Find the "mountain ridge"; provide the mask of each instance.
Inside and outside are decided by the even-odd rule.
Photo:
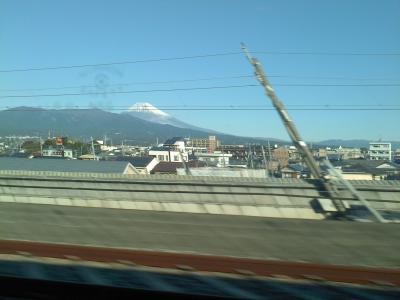
[[[221,133],[211,129],[209,129],[200,127],[189,124],[178,119],[159,109],[153,105],[147,102],[139,102],[129,107],[127,112],[122,112],[122,114],[128,114],[135,117],[148,121],[155,123],[162,124],[166,124],[181,128],[185,128],[203,131],[213,132],[217,134]]]
[[[119,114],[105,111],[97,108],[85,109],[47,109],[23,106],[0,110],[0,136],[11,135],[18,135],[47,136],[49,129],[57,135],[64,135],[79,138],[83,137],[88,138],[91,136],[99,138],[103,137],[105,134],[116,141],[123,139],[129,139],[145,145],[154,144],[157,138],[162,141],[175,136],[198,138],[204,138],[210,135],[215,135],[225,144],[243,144],[254,143],[267,144],[268,139],[271,144],[277,143],[280,144],[291,144],[291,142],[276,138],[250,137],[246,137],[209,131],[178,127],[167,124],[159,124],[152,122],[127,114]],[[332,146],[339,147],[364,147],[368,148],[368,143],[373,140],[359,139],[329,139],[311,143],[322,147]],[[400,141],[387,141],[392,143],[392,150],[400,148]]]
[[[47,136],[49,129],[56,135],[70,136],[77,138],[87,138],[91,136],[100,138],[106,135],[117,141],[123,139],[135,141],[135,143],[146,145],[154,144],[157,138],[162,141],[176,136],[198,138],[204,138],[210,135],[215,135],[215,132],[176,127],[168,124],[159,124],[141,119],[128,114],[121,114],[110,112],[95,108],[91,109],[38,109],[27,107],[13,107],[15,108],[0,111],[0,136],[9,135],[20,135]],[[255,138],[238,136],[220,133],[216,137],[226,144],[236,144],[259,143],[264,142],[264,140]],[[272,141],[278,141],[278,139],[269,139]]]

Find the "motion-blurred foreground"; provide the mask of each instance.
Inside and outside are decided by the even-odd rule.
[[[297,299],[334,298],[342,297],[361,299],[395,299],[399,296],[400,277],[398,249],[400,245],[399,219],[400,203],[400,183],[396,181],[361,181],[352,183],[373,208],[385,218],[385,223],[378,223],[353,195],[344,188],[339,189],[346,204],[346,214],[338,213],[317,180],[234,178],[163,175],[115,175],[111,174],[2,171],[0,177],[1,192],[0,245],[1,258],[0,271],[2,286],[8,286],[1,293],[6,296],[21,296],[20,290],[14,288],[22,283],[26,288],[25,298],[44,299],[48,297],[67,298],[78,293],[88,293],[97,298],[139,296],[143,297],[200,298]]]

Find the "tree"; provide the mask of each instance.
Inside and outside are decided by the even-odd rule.
[[[21,146],[21,147],[26,153],[30,153],[39,152],[40,150],[40,142],[33,141],[27,140],[29,141],[25,141]]]

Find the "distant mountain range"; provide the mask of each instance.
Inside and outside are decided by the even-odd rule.
[[[272,144],[291,144],[290,142],[273,138],[259,138],[245,137],[226,134],[194,126],[181,121],[158,109],[149,103],[137,103],[130,107],[129,112],[119,113],[114,113],[97,109],[53,109],[47,110],[39,108],[25,107],[18,107],[6,110],[0,111],[0,136],[13,135],[25,135],[46,137],[50,129],[53,135],[60,135],[78,138],[101,138],[106,135],[117,143],[124,139],[136,144],[150,145],[155,143],[158,138],[160,144],[167,139],[175,136],[196,138],[200,137],[204,138],[210,135],[215,135],[225,144],[238,144],[257,143],[266,144],[267,140]],[[369,140],[348,140],[332,139],[312,143],[316,145],[323,147],[327,146],[358,147],[368,147]],[[400,148],[400,141],[390,141],[393,149]]]
[[[109,112],[98,109],[53,109],[47,110],[39,108],[25,107],[17,107],[11,109],[0,111],[0,136],[13,135],[26,135],[47,137],[49,130],[51,130],[52,135],[57,135],[68,136],[78,138],[102,138],[105,134],[114,141],[119,143],[122,139],[131,141],[130,143],[147,145],[154,144],[158,138],[160,144],[167,139],[178,136],[181,137],[204,138],[210,135],[216,135],[225,144],[263,143],[265,140],[257,138],[235,136],[221,133],[216,134],[215,131],[200,128],[184,123],[158,111],[156,113],[147,111],[142,112],[146,115],[140,115],[140,111],[132,109],[130,112],[121,114]],[[271,139],[271,142],[281,142],[276,139]]]
[[[326,146],[333,146],[340,147],[338,146],[346,147],[367,148],[369,147],[369,143],[372,142],[378,142],[376,141],[372,141],[359,139],[347,140],[336,139],[332,139],[330,140],[326,140],[314,143],[315,145]],[[382,141],[385,142],[390,142],[392,145],[392,150],[400,148],[400,142],[398,141]]]
[[[155,123],[167,125],[171,125],[177,127],[197,130],[217,133],[216,131],[209,129],[202,128],[183,122],[163,111],[157,108],[149,103],[137,103],[128,108],[128,112],[123,112],[123,114],[128,114],[132,116],[137,118]]]

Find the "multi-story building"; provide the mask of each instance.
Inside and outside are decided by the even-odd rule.
[[[337,149],[337,153],[341,155],[343,160],[359,159],[363,157],[362,152],[360,148],[346,148],[340,147]]]
[[[162,147],[154,147],[150,149],[148,154],[151,156],[155,156],[160,162],[182,162],[182,158],[185,161],[189,161],[189,156],[186,150],[184,141],[180,138],[177,137],[170,139],[165,142]]]
[[[269,149],[268,146],[264,145],[220,145],[216,150],[221,152],[226,153],[232,154],[232,159],[237,160],[246,160],[250,157],[248,156],[251,155],[255,157],[262,157],[265,155],[268,161],[269,159],[269,162],[272,158],[272,152],[275,147],[276,146],[271,145]]]
[[[192,147],[208,148],[208,152],[214,152],[218,146],[219,147],[221,145],[220,141],[215,137],[217,136],[209,136],[207,140],[207,138],[201,139],[202,138],[191,139],[187,141],[187,146]]]
[[[182,162],[182,156],[184,161],[189,161],[188,154],[187,152],[183,152],[179,153],[181,151],[174,149],[172,149],[168,147],[154,147],[149,150],[149,155],[151,156],[155,156],[160,162],[164,161],[171,162]]]
[[[394,162],[398,164],[400,164],[400,149],[396,149],[395,153],[394,154]]]
[[[283,147],[279,147],[279,148],[273,150],[272,154],[272,158],[277,161],[278,161],[281,168],[288,166],[289,162],[289,150]]]
[[[391,143],[381,142],[373,142],[369,143],[369,150],[368,152],[370,161],[371,160],[386,160],[391,161]]]

